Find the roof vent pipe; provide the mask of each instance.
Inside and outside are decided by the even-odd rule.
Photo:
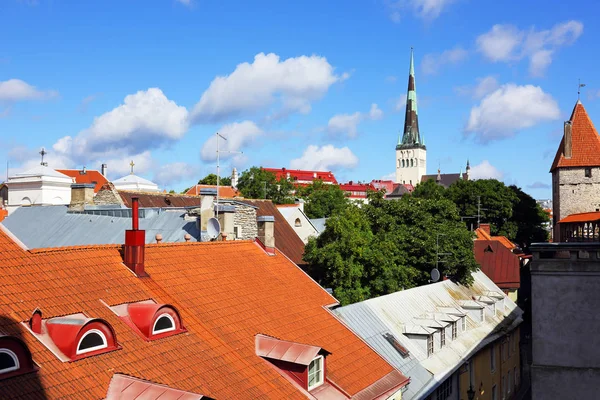
[[[125,232],[124,261],[125,265],[129,268],[139,277],[149,276],[145,272],[144,264],[145,254],[145,230],[139,230],[139,198],[136,196],[132,196],[132,229]]]
[[[105,177],[106,177],[107,169],[107,164],[103,163],[101,166],[101,174]]]

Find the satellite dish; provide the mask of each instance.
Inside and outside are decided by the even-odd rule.
[[[209,237],[211,240],[216,239],[219,235],[221,231],[221,227],[219,222],[217,218],[211,217],[207,222],[207,233]]]
[[[439,281],[440,277],[440,273],[438,269],[437,268],[433,268],[431,272],[431,279],[434,283],[435,282]]]

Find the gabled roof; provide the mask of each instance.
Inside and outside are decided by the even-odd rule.
[[[9,177],[8,182],[16,179],[28,177],[41,177],[45,176],[47,177],[62,178],[66,179],[70,177],[51,168],[47,166],[43,165],[38,165],[23,172],[17,173],[13,176]]]
[[[82,184],[91,183],[95,184],[94,192],[97,193],[104,184],[108,182],[108,181],[99,171],[95,170],[86,170],[84,171],[76,169],[57,169],[56,171],[60,173],[68,176],[74,179],[76,183]]]
[[[514,243],[509,240],[506,236],[492,236],[485,231],[484,229],[478,228],[475,230],[476,236],[476,240],[492,240],[500,242],[503,246],[510,250],[511,250],[517,247]]]
[[[0,398],[29,399],[43,388],[48,398],[104,398],[115,372],[187,392],[199,393],[218,399],[305,399],[307,395],[255,354],[255,335],[260,333],[326,349],[332,352],[327,361],[328,377],[352,396],[377,387],[377,383],[388,378],[395,370],[333,316],[326,306],[336,304],[336,300],[281,254],[268,255],[253,241],[243,241],[147,245],[145,251],[145,269],[150,277],[138,279],[123,263],[120,246],[88,246],[24,251],[0,228],[0,308],[5,316],[0,319],[0,331],[12,336],[20,336],[31,351],[34,361],[40,366],[39,371],[2,381]],[[80,312],[106,321],[114,330],[121,349],[75,362],[62,363],[22,325],[38,306],[47,318]],[[107,306],[148,300],[173,305],[179,311],[188,333],[149,342],[144,341]]]
[[[500,288],[506,290],[520,288],[520,274],[521,256],[512,252],[517,246],[504,236],[492,236],[487,233],[485,229],[479,228],[475,230],[476,235],[476,239],[474,243],[474,255],[483,272],[493,280]]]
[[[556,168],[567,167],[593,167],[600,166],[600,140],[598,133],[586,111],[582,103],[578,101],[573,110],[570,120],[572,124],[572,157],[567,159],[564,155],[564,134],[549,172],[553,172]]]
[[[423,183],[431,179],[435,182],[446,188],[455,182],[461,179],[461,173],[449,173],[447,174],[439,174],[440,179],[438,183],[438,174],[424,175],[421,178],[421,182]]]
[[[274,228],[275,246],[297,265],[302,266],[306,264],[303,260],[303,256],[305,247],[304,243],[277,208],[270,200],[252,200],[244,199],[243,202],[251,205],[257,207],[257,217],[264,216],[273,216],[275,219]]]
[[[198,400],[202,399],[207,400],[210,398],[195,393],[174,389],[166,386],[121,374],[115,374],[111,379],[107,395],[105,400],[133,399],[156,400]]]
[[[236,189],[228,186],[219,185],[219,196],[225,198],[233,198],[238,197],[242,194]],[[185,194],[191,196],[200,196],[200,189],[215,189],[218,187],[215,185],[210,185],[198,184],[191,187]]]
[[[256,354],[262,357],[308,366],[317,355],[328,355],[330,353],[320,347],[299,343],[282,340],[261,334],[257,334],[255,340],[256,350]]]

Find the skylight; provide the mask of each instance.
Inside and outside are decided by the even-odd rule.
[[[394,348],[403,358],[407,358],[410,354],[408,350],[398,342],[396,338],[391,334],[390,333],[386,333],[382,335]]]

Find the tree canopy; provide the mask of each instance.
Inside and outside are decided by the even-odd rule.
[[[244,197],[254,199],[270,199],[276,204],[287,204],[295,202],[292,194],[294,189],[294,185],[290,180],[283,177],[277,180],[275,174],[265,170],[260,167],[253,167],[244,171],[240,176],[238,183],[238,188]]]
[[[211,185],[217,185],[217,175],[212,173],[206,176],[198,181],[198,184]],[[231,186],[231,177],[227,176],[220,176],[219,183],[220,185],[225,186]]]
[[[325,231],[317,238],[311,238],[306,246],[304,258],[309,264],[309,273],[325,287],[331,287],[337,299],[343,304],[347,304],[427,283],[432,269],[436,264],[436,245],[439,239],[439,253],[450,253],[440,257],[440,271],[461,283],[469,284],[472,279],[471,274],[477,267],[473,252],[473,235],[461,221],[457,208],[452,202],[446,199],[426,199],[408,196],[396,201],[383,200],[383,192],[371,192],[369,196],[370,203],[361,207],[351,204],[327,220]]]
[[[296,191],[296,196],[305,199],[304,211],[309,218],[321,218],[328,217],[343,210],[348,206],[349,202],[347,195],[338,185],[327,184],[320,180],[316,180],[306,187],[298,187]]]

